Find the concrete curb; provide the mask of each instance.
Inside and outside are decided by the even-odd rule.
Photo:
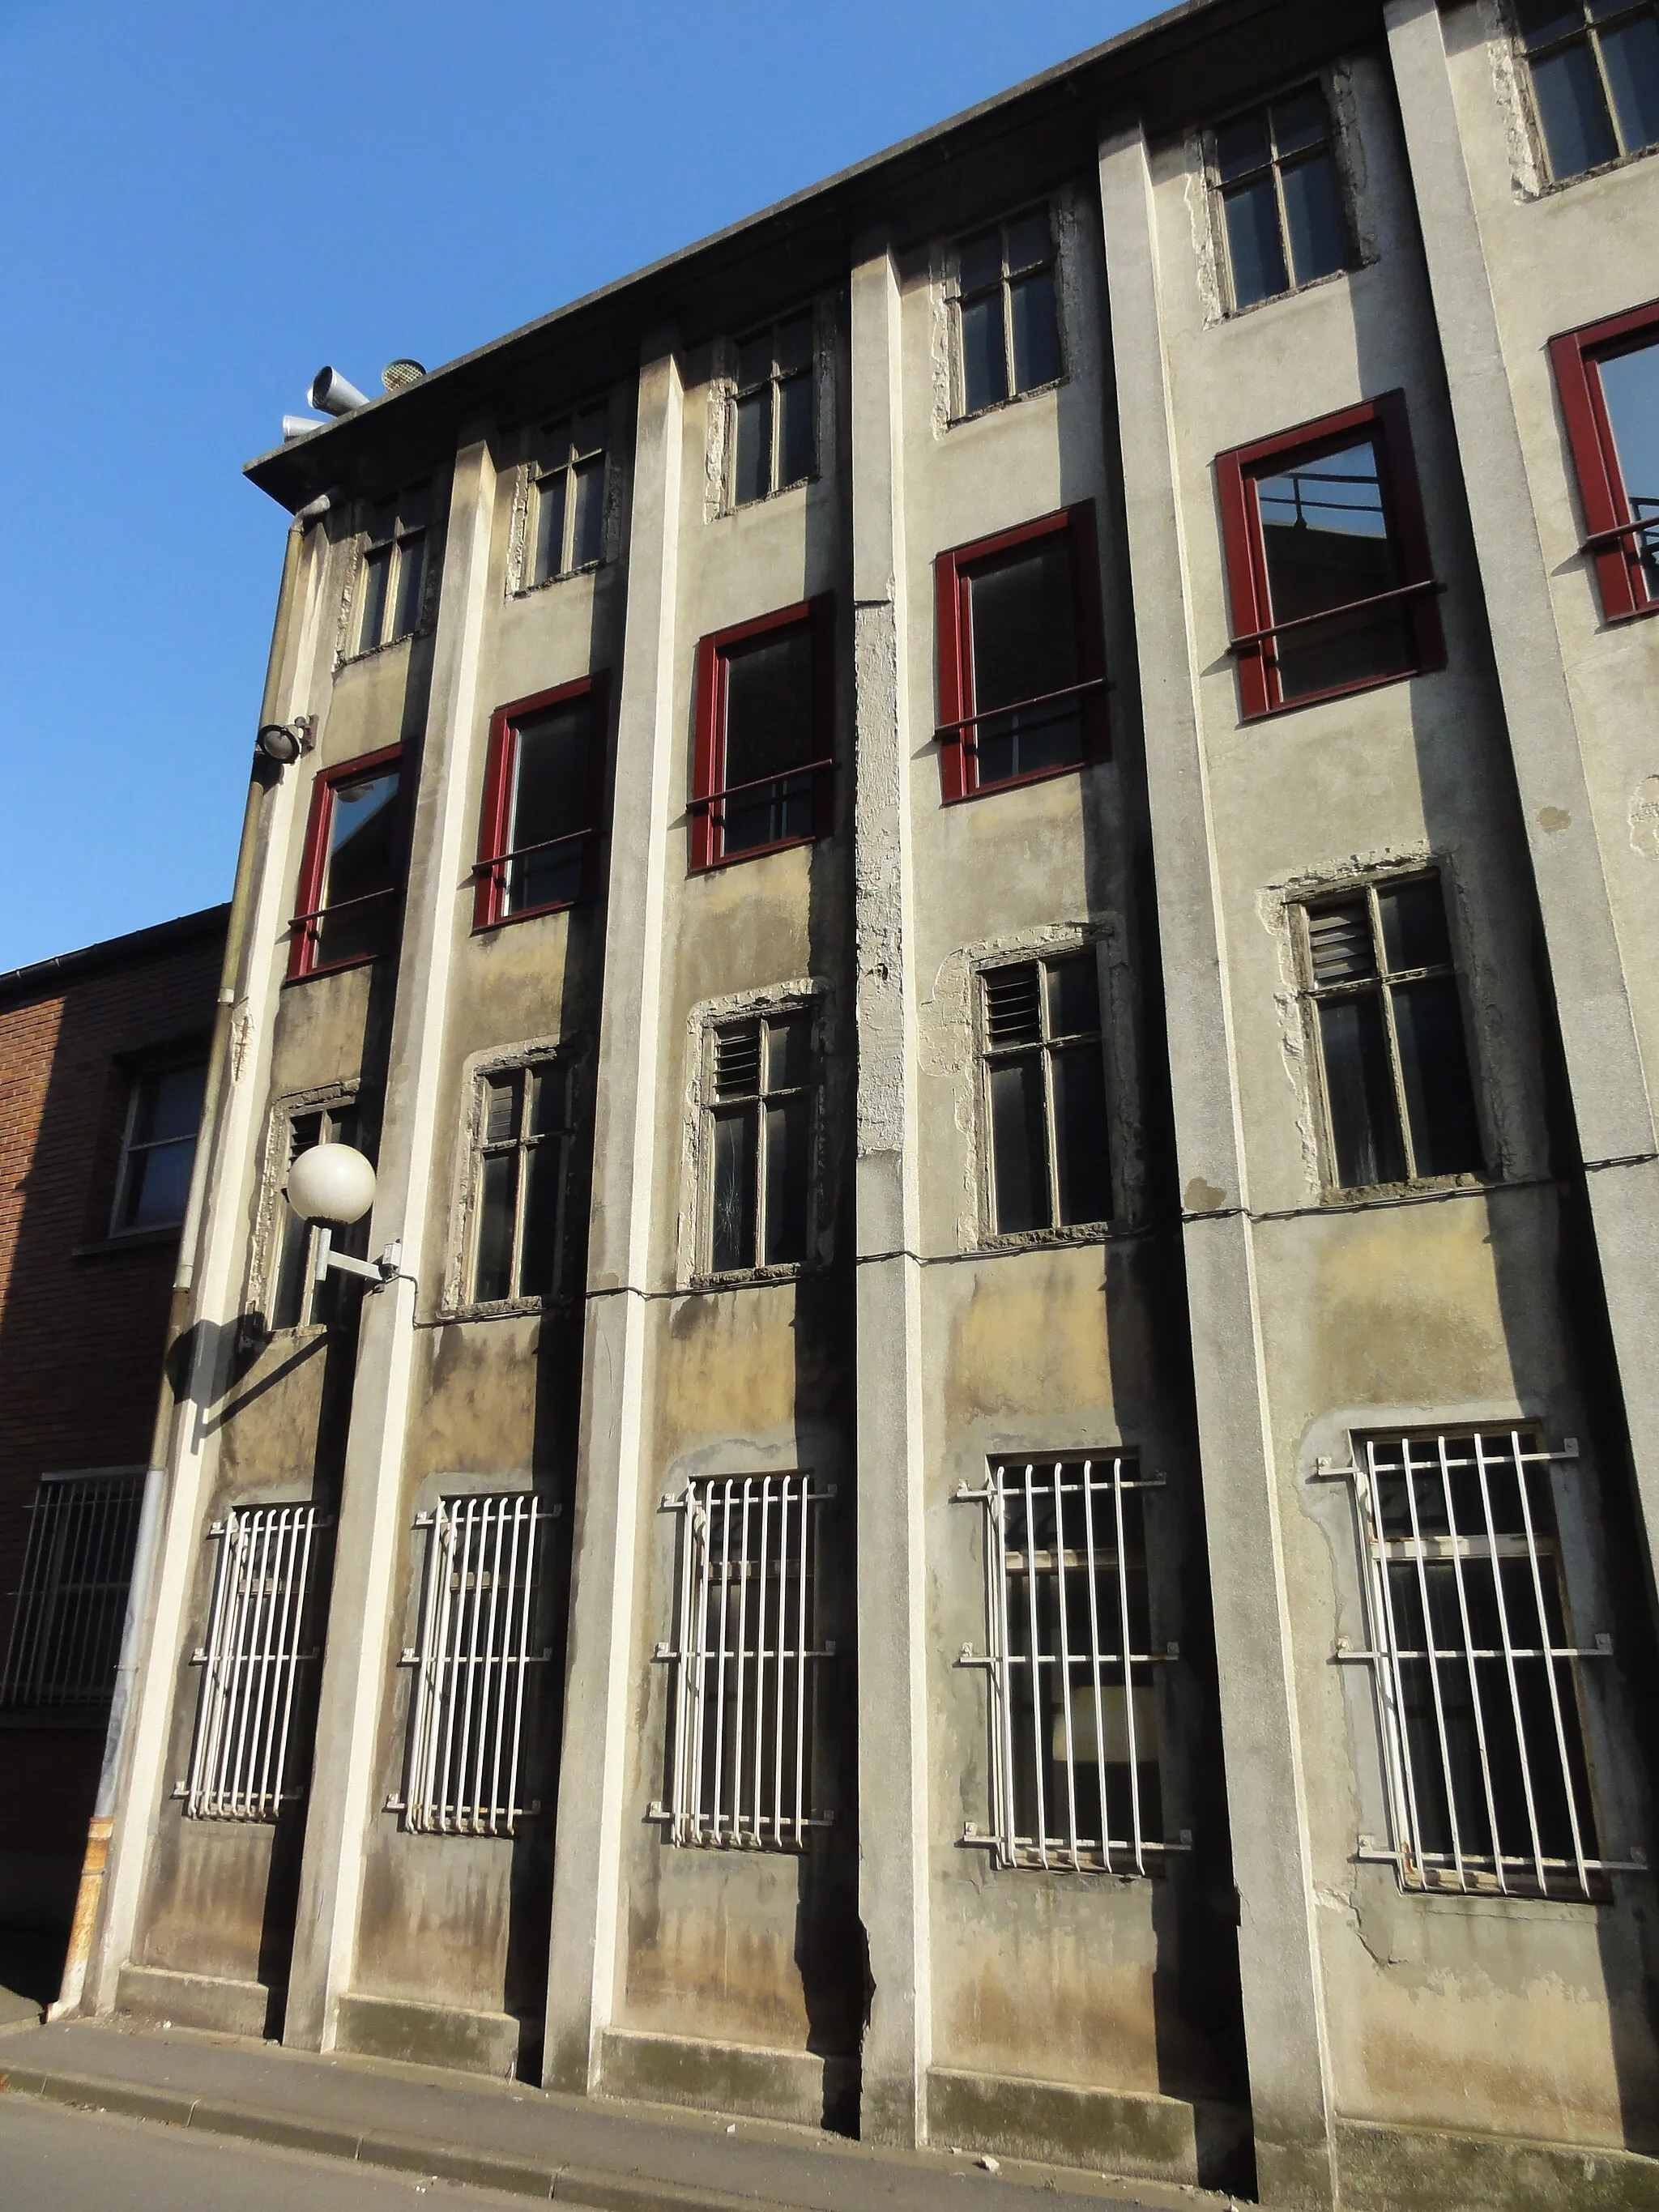
[[[649,2177],[507,2159],[380,2133],[306,2124],[253,2109],[164,2090],[136,2088],[90,2078],[21,2068],[0,2072],[0,2094],[30,2095],[52,2102],[316,2154],[433,2177],[599,2212],[755,2212],[760,2199],[697,2189]],[[789,2209],[768,2199],[769,2212],[789,2212]]]

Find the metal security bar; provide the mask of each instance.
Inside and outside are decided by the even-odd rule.
[[[1191,1847],[1188,1832],[1171,1843],[1164,1838],[1155,1668],[1180,1657],[1176,1643],[1152,1649],[1142,1494],[1164,1486],[1164,1476],[1140,1477],[1132,1457],[994,1464],[981,1491],[958,1486],[957,1500],[981,1504],[985,1514],[985,1577],[988,1647],[982,1656],[964,1644],[957,1662],[989,1673],[993,1813],[988,1833],[969,1824],[963,1841],[992,1846],[1001,1865],[1146,1875],[1159,1855]]]
[[[28,1509],[29,1528],[0,1686],[0,1709],[75,1709],[105,1704],[112,1694],[143,1490],[142,1469],[44,1474]]]
[[[301,1670],[317,1655],[301,1647],[317,1534],[325,1524],[313,1503],[232,1509],[210,1532],[220,1540],[206,1644],[192,1656],[205,1668],[187,1779],[175,1794],[185,1796],[186,1817],[274,1821],[283,1803],[299,1798],[302,1791],[286,1784],[291,1729]]]
[[[816,1625],[819,1515],[836,1489],[805,1473],[693,1479],[682,1496],[664,1498],[663,1508],[688,1514],[681,1549],[677,1642],[657,1646],[656,1657],[671,1662],[672,1803],[653,1805],[652,1817],[667,1821],[674,1844],[799,1850],[810,1828],[830,1826],[833,1814],[811,1808],[815,1689],[818,1662],[836,1656],[833,1641],[817,1641]]]
[[[529,1668],[551,1659],[551,1647],[532,1650],[543,1531],[559,1510],[531,1492],[446,1499],[415,1524],[430,1530],[417,1648],[404,1650],[402,1662],[419,1668],[412,1710],[404,1799],[389,1801],[388,1809],[402,1809],[407,1827],[419,1832],[511,1837],[520,1820],[540,1808],[519,1802],[518,1788]]]
[[[1603,1857],[1597,1844],[1580,1705],[1580,1667],[1611,1656],[1612,1637],[1602,1633],[1588,1647],[1572,1640],[1561,1583],[1550,1469],[1577,1462],[1577,1443],[1551,1454],[1527,1431],[1370,1437],[1346,1473],[1355,1484],[1366,1558],[1370,1650],[1339,1645],[1338,1657],[1370,1664],[1378,1688],[1392,1841],[1387,1848],[1362,1837],[1359,1856],[1395,1863],[1406,1887],[1481,1893],[1589,1896],[1605,1889],[1605,1874],[1643,1863]]]

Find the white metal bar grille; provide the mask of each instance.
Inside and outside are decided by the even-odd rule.
[[[323,1525],[314,1503],[231,1509],[211,1532],[220,1540],[206,1643],[195,1656],[205,1668],[185,1795],[187,1817],[269,1821],[301,1790],[285,1785],[292,1724],[301,1669],[316,1656],[301,1648],[317,1531]]]
[[[1132,1457],[994,1464],[983,1491],[958,1487],[957,1498],[981,1504],[985,1516],[986,1653],[963,1646],[958,1663],[984,1668],[990,1681],[991,1822],[988,1832],[970,1824],[963,1840],[991,1845],[1002,1865],[1145,1875],[1159,1855],[1191,1846],[1186,1833],[1172,1843],[1164,1838],[1155,1668],[1180,1656],[1174,1642],[1152,1649],[1142,1493],[1164,1483],[1164,1477],[1140,1477]]]
[[[104,1703],[112,1693],[143,1493],[143,1471],[125,1469],[43,1475],[28,1509],[30,1522],[0,1686],[0,1708],[74,1709]]]
[[[406,1826],[417,1832],[511,1837],[520,1820],[539,1808],[518,1802],[528,1668],[550,1659],[551,1649],[530,1650],[540,1569],[541,1532],[557,1510],[532,1492],[450,1498],[416,1522],[430,1530],[417,1646],[403,1656],[418,1669],[411,1718],[404,1811]]]
[[[1353,1469],[1365,1547],[1370,1650],[1339,1649],[1339,1656],[1370,1663],[1378,1688],[1392,1841],[1386,1850],[1362,1838],[1359,1855],[1395,1863],[1406,1887],[1474,1893],[1591,1895],[1611,1869],[1632,1870],[1642,1862],[1601,1857],[1596,1838],[1580,1705],[1582,1665],[1611,1656],[1610,1635],[1586,1647],[1572,1638],[1561,1581],[1550,1469],[1577,1461],[1576,1445],[1551,1455],[1527,1431],[1370,1437]]]
[[[696,1479],[663,1505],[688,1514],[681,1551],[676,1643],[658,1646],[657,1657],[671,1662],[671,1803],[653,1807],[653,1816],[668,1820],[674,1844],[799,1850],[811,1828],[830,1825],[833,1814],[812,1808],[815,1690],[818,1663],[836,1654],[833,1641],[818,1642],[816,1622],[819,1515],[836,1489],[804,1473]]]

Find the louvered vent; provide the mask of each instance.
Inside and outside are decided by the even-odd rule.
[[[755,1095],[759,1090],[760,1060],[760,1036],[758,1022],[716,1031],[714,1045],[716,1095],[722,1098]]]
[[[991,970],[984,975],[988,1042],[994,1048],[1040,1042],[1040,970],[1036,963]]]
[[[1309,913],[1308,921],[1313,976],[1316,985],[1325,986],[1361,980],[1373,975],[1376,971],[1369,914],[1363,900]]]

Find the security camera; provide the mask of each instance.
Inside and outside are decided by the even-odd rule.
[[[256,738],[256,748],[264,757],[283,767],[292,764],[312,748],[313,741],[304,719],[298,719],[292,724],[270,723],[260,726]]]

